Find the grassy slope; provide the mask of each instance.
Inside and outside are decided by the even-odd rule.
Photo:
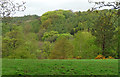
[[[42,60],[37,60],[27,59],[29,60],[21,59],[3,59],[2,74],[5,75],[15,75],[19,74],[28,75],[92,75],[90,74],[95,75],[117,75],[118,73],[118,60],[113,59],[101,60],[93,60],[95,59],[87,60],[82,59],[80,60],[48,60],[50,59]]]

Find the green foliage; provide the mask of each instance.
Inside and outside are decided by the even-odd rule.
[[[40,49],[36,51],[38,52],[36,54],[39,59],[48,59],[50,55],[51,49],[53,48],[53,44],[49,42],[44,42]]]
[[[42,41],[42,37],[45,35],[43,34],[47,31],[44,29],[40,29],[38,33],[37,32],[38,40]]]
[[[60,11],[49,11],[45,13],[42,15],[41,20],[43,22],[50,18],[53,19],[61,18],[59,19],[65,18],[65,17],[62,12],[62,10],[58,10]],[[53,22],[54,22],[54,21],[53,20]]]
[[[93,11],[91,12],[90,10],[82,12],[73,12],[70,10],[56,10],[54,11],[49,11],[45,13],[41,16],[33,15],[29,15],[22,17],[13,17],[4,19],[1,28],[2,26],[2,44],[3,58],[30,58],[46,59],[52,56],[52,58],[68,58],[81,56],[79,57],[83,58],[87,58],[91,59],[95,58],[98,54],[106,54],[103,56],[113,56],[114,58],[118,58],[119,54],[120,47],[119,46],[119,25],[118,27],[119,22],[116,20],[120,20],[117,18],[119,14],[118,10],[105,10]],[[104,40],[105,38],[105,49],[103,53],[103,47],[102,47]],[[106,36],[103,38],[104,34]],[[58,57],[55,55],[59,55]],[[62,53],[66,52],[65,53],[65,54]]]
[[[42,38],[43,41],[46,41],[55,42],[58,36],[58,32],[56,31],[52,31],[50,32],[45,32]]]
[[[35,33],[38,33],[39,31],[41,22],[37,19],[35,20],[34,20],[30,22],[31,26],[31,31]]]
[[[58,38],[58,39],[55,44],[53,50],[51,52],[50,58],[55,59],[61,59],[68,58],[73,56],[73,46],[66,37],[62,37]]]
[[[28,20],[25,22],[23,22],[25,23],[21,25],[26,25],[22,27],[24,27],[24,32],[27,33],[29,32],[38,33],[41,26],[41,21],[37,20],[39,19],[36,19],[32,20]]]
[[[100,12],[100,15],[98,19],[100,20],[96,20],[96,22],[93,28],[92,34],[96,37],[96,42],[98,46],[102,49],[102,55],[107,56],[112,56],[109,54],[111,54],[110,50],[113,49],[116,41],[114,38],[116,31],[114,23],[116,21],[115,18],[116,18],[114,13],[109,11],[104,11],[106,12]]]
[[[96,38],[95,37],[90,34],[92,33],[86,32],[80,32],[79,30],[79,32],[75,34],[75,37],[73,43],[75,48],[73,49],[75,49],[74,52],[74,56],[80,56],[85,59],[89,59],[88,58],[90,59],[95,58],[100,50],[101,49],[97,47],[94,42]]]
[[[40,16],[34,15],[26,15],[22,17],[12,17],[10,23],[15,23],[17,25],[22,25],[26,23],[27,22],[33,21],[40,18],[38,17]],[[8,22],[8,21],[7,20],[7,22]]]
[[[41,16],[42,27],[46,29],[47,29],[48,33],[50,31],[58,31],[60,33],[64,33],[72,31],[71,30],[74,26],[75,24],[76,26],[76,20],[78,20],[74,17],[77,17],[72,11],[68,10],[64,11],[66,10],[58,10],[56,11],[51,11],[47,12]]]
[[[28,58],[36,58],[36,56],[35,53],[38,48],[37,41],[34,39],[34,36],[33,36],[30,38],[31,35],[33,35],[31,34],[30,36],[28,34],[26,39],[26,41],[23,41],[22,44],[17,47],[16,49],[13,49],[10,51],[11,53],[9,54],[8,58],[12,58],[13,59],[14,58],[15,59],[15,58],[18,58],[18,59],[28,59]],[[28,37],[29,37],[29,40]],[[13,45],[10,45],[13,46]],[[9,48],[11,48],[9,47]],[[24,43],[23,42],[24,42]],[[10,49],[9,49],[10,50]]]
[[[120,58],[120,16],[119,14],[118,23],[118,27],[117,40],[118,40],[117,44],[116,48],[117,46],[117,54],[118,52],[117,57]],[[120,10],[118,12],[120,15]]]
[[[68,39],[72,39],[74,37],[69,33],[62,33],[64,34],[59,34],[58,37],[66,37]]]
[[[2,36],[0,36],[0,57],[2,57]]]
[[[8,58],[13,59],[36,59],[36,55],[32,53],[24,47],[22,46],[18,48],[13,51],[9,57],[8,55]]]
[[[23,44],[23,35],[22,31],[21,33],[22,29],[21,27],[17,27],[16,25],[12,26],[14,27],[12,30],[12,31],[6,33],[5,36],[4,38],[3,36],[2,45],[2,54],[3,56],[1,57],[6,57],[10,55],[11,53],[12,55],[12,51],[19,47],[19,46]]]
[[[42,38],[43,41],[55,42],[57,38],[62,37],[66,37],[68,39],[72,39],[74,37],[69,33],[58,34],[58,32],[56,31],[51,31],[49,32],[45,32]]]
[[[11,31],[6,33],[4,37],[3,36],[3,41],[2,46],[3,44],[2,49],[2,57],[5,58],[17,58],[21,59],[32,58],[36,58],[35,52],[38,47],[37,44],[37,40],[36,42],[37,37],[36,34],[32,33],[26,34],[26,37],[24,37],[24,32],[23,34],[22,30],[23,32],[22,27],[14,25]]]

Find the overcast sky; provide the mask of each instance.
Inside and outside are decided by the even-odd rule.
[[[92,7],[94,5],[89,3],[88,4],[88,0],[14,0],[14,2],[22,3],[20,2],[25,1],[26,2],[25,7],[26,5],[26,10],[23,12],[18,12],[13,16],[18,16],[31,15],[35,14],[40,16],[44,13],[48,11],[52,11],[60,9],[68,10],[72,10],[73,12],[78,11],[86,11]]]

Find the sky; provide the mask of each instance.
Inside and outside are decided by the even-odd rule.
[[[66,10],[72,10],[73,12],[78,11],[87,11],[87,10],[92,8],[94,5],[89,3],[88,0],[14,0],[15,4],[16,2],[20,4],[22,1],[26,2],[25,7],[26,5],[26,10],[23,12],[15,12],[17,13],[13,16],[18,16],[31,15],[35,15],[35,14],[40,16],[46,12],[48,11],[52,11],[61,9]],[[108,1],[114,1],[112,0],[105,0]],[[103,1],[101,0],[96,0],[99,1]],[[95,0],[91,0],[93,1]]]

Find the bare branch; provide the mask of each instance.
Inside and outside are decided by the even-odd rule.
[[[12,2],[14,1],[8,0],[0,0],[0,17],[8,17],[13,15],[17,12],[15,11],[23,11],[27,8],[23,5],[25,5],[25,2],[22,2],[22,4],[16,3]]]
[[[109,7],[113,7],[110,9],[120,9],[120,1],[119,0],[114,2],[107,2],[103,1],[99,2],[95,2],[88,0],[89,3],[94,3],[95,5],[96,6],[92,7],[92,11],[96,10],[100,8],[108,6]]]

